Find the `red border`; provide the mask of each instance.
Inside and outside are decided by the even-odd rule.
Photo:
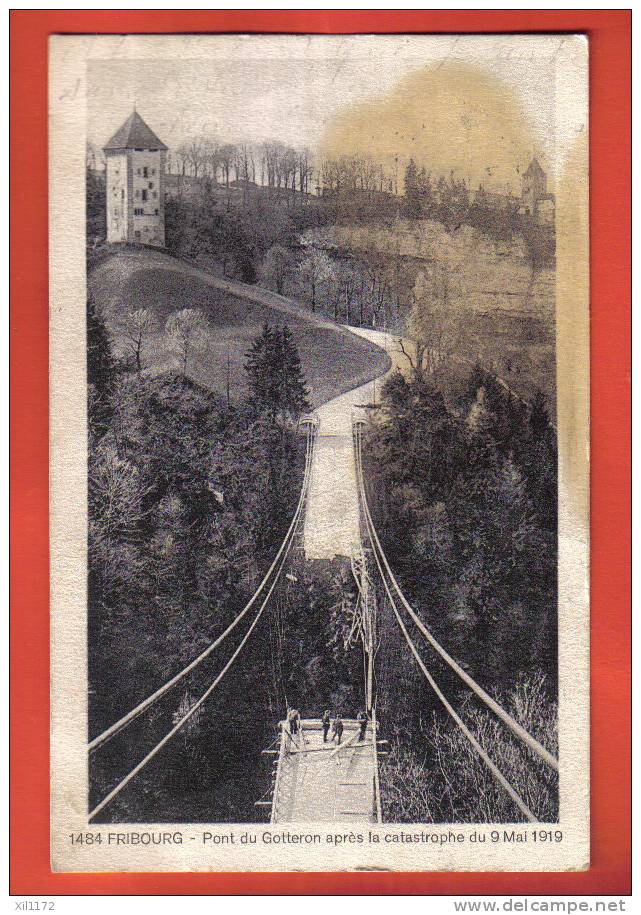
[[[11,893],[16,894],[384,894],[629,894],[630,888],[630,172],[631,11],[554,10],[526,11],[177,11],[56,11],[14,11],[11,15],[11,321],[11,645],[11,766]],[[49,866],[48,500],[47,183],[47,40],[50,33],[223,32],[250,32],[584,32],[590,34],[591,154],[592,498],[592,864],[588,872],[540,874],[99,874],[51,874]]]

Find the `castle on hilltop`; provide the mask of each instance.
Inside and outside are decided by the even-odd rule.
[[[107,242],[112,243],[134,243],[165,247],[165,160],[167,148],[134,109],[132,113],[104,147],[106,162],[106,210]]]

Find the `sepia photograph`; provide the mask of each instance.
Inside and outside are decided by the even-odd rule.
[[[78,477],[58,515],[74,517],[76,549],[61,573],[73,575],[77,612],[62,604],[52,633],[79,662],[72,690],[53,679],[59,773],[73,759],[74,814],[85,822],[71,854],[90,855],[87,843],[157,846],[169,862],[184,825],[216,824],[210,843],[240,842],[224,825],[247,824],[263,845],[318,845],[328,829],[355,836],[367,866],[378,867],[372,830],[392,828],[396,845],[420,846],[498,842],[514,857],[520,842],[534,844],[524,869],[567,842],[566,814],[577,829],[575,851],[558,848],[576,868],[587,866],[587,551],[587,385],[580,380],[587,351],[587,157],[587,43],[582,36],[229,36],[54,39],[51,129],[60,150],[73,141],[74,156],[51,169],[55,219],[67,219],[75,255],[58,279],[75,297],[64,339],[77,356],[73,403],[78,426],[61,425],[53,447],[71,447]],[[71,89],[82,58],[82,104]],[[564,95],[560,74],[570,69],[576,84]],[[566,701],[564,722],[576,738],[562,739],[559,712]],[[69,805],[69,795],[53,790],[56,810]]]

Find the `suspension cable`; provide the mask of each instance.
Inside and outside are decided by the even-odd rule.
[[[88,818],[89,822],[141,771],[171,739],[182,727],[186,722],[206,700],[227,672],[245,644],[259,620],[271,591],[269,593],[249,629],[225,666],[220,673],[203,694],[190,708],[175,725],[159,742],[115,787],[89,814]]]
[[[403,605],[422,634],[450,667],[483,702],[494,712],[519,739],[547,765],[555,771],[559,772],[559,763],[555,756],[551,753],[524,728],[487,693],[449,654],[432,635],[406,599],[391,569],[372,521],[363,485],[363,497],[364,511],[371,524],[373,538],[372,542],[378,552],[395,590]],[[358,470],[362,480],[362,450],[360,432],[357,432]]]
[[[109,740],[146,710],[195,668],[219,646],[236,627],[252,608],[273,572],[285,548],[296,525],[302,509],[309,478],[314,431],[310,424],[307,434],[307,444],[304,477],[296,510],[284,539],[274,559],[258,587],[246,605],[218,638],[214,641],[184,668],[153,693],[120,719],[88,743],[88,752],[93,752]]]
[[[284,568],[293,540],[292,533],[295,529],[295,523],[298,519],[300,512],[298,508],[283,544],[286,548],[284,554],[279,550],[280,563],[267,593],[257,614],[247,632],[232,655],[218,675],[203,694],[180,719],[174,726],[158,743],[106,796],[88,815],[89,822],[114,799],[120,792],[157,754],[172,738],[207,699],[226,674],[238,656],[259,621]],[[307,471],[310,463],[310,450],[308,441],[308,447],[305,473],[299,508],[302,504],[302,499],[306,491],[308,479]]]
[[[377,565],[391,605],[399,625],[410,649],[421,670],[439,699],[469,742],[489,769],[496,780],[503,788],[528,821],[535,823],[539,821],[495,764],[449,702],[426,667],[415,646],[399,613],[376,551],[374,550]],[[365,517],[368,534],[373,544],[372,536],[373,526],[367,507],[362,474],[362,466],[359,453],[356,462],[360,493],[365,509]]]

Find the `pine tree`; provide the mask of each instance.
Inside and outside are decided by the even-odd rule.
[[[272,421],[286,418],[297,419],[305,409],[309,409],[308,392],[298,352],[291,332],[288,327],[276,328],[265,322],[260,336],[256,339],[247,355],[245,370],[249,377],[250,388],[256,405],[266,413]]]
[[[282,407],[291,417],[298,418],[304,411],[309,409],[309,392],[306,384],[299,353],[290,330],[286,325],[281,329],[283,378]]]
[[[112,352],[109,334],[94,300],[90,297],[87,302],[87,374],[89,405],[89,420],[92,431],[101,436],[107,430],[113,411],[111,401],[116,365]]]
[[[405,185],[406,211],[407,215],[411,218],[419,218],[421,211],[421,205],[419,197],[419,174],[414,160],[411,158],[406,168],[404,181]]]
[[[90,297],[87,302],[87,360],[88,382],[102,388],[111,383],[114,369],[114,360],[112,354],[109,334],[94,300]]]

